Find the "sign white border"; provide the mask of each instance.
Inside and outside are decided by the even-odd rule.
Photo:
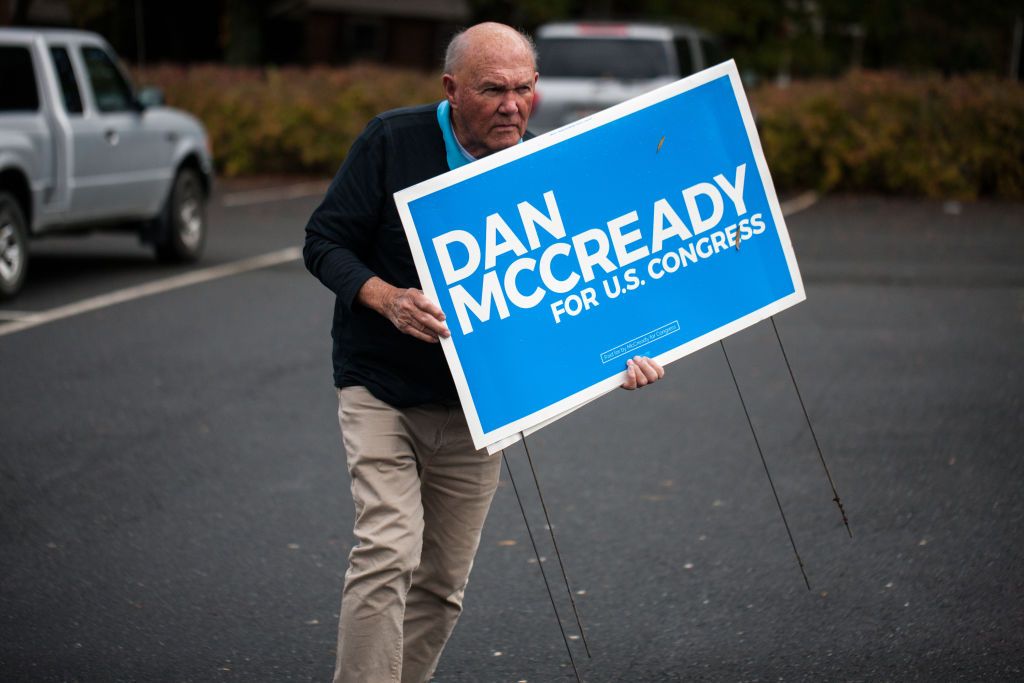
[[[805,299],[805,292],[784,219],[765,159],[751,111],[734,61],[730,60],[659,88],[570,124],[397,192],[394,197],[425,294],[436,303],[439,299],[409,207],[413,201],[559,143],[725,76],[730,80],[794,286],[793,293],[656,357],[657,362],[665,365],[769,317]],[[595,384],[531,414],[488,432],[483,431],[454,342],[450,338],[441,340],[476,448],[487,447],[492,452],[513,443],[522,436],[536,431],[592,400],[617,388],[625,379],[624,371]]]

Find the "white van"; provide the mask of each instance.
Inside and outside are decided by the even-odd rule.
[[[667,25],[575,22],[545,24],[536,33],[540,77],[535,104],[529,123],[530,130],[538,135],[716,64],[724,60],[713,36],[705,31],[682,24]]]

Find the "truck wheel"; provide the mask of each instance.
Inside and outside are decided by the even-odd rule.
[[[0,299],[12,298],[20,289],[26,276],[28,257],[28,231],[23,211],[14,196],[7,192],[0,192]]]
[[[207,232],[206,201],[200,176],[196,170],[186,167],[179,170],[175,178],[155,243],[156,253],[159,260],[166,262],[192,262],[198,259],[204,247]]]

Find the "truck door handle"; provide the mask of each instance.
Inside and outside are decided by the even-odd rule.
[[[119,133],[115,130],[109,129],[105,131],[104,136],[107,142],[112,146],[117,146],[119,142]]]

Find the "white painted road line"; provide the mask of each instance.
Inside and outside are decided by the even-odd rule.
[[[818,193],[811,191],[807,191],[795,197],[780,203],[780,207],[784,216],[790,216],[805,210],[816,204],[819,199]]]
[[[35,319],[40,315],[38,312],[34,312],[10,310],[0,310],[0,322],[9,321],[23,321]]]
[[[226,194],[222,197],[222,206],[227,207],[234,207],[294,199],[324,194],[330,182],[329,180],[320,180],[284,186],[237,192]]]
[[[40,325],[133,300],[189,286],[251,271],[287,263],[301,258],[301,247],[290,247],[285,249],[238,261],[189,272],[107,293],[40,312],[18,321],[0,325],[0,337],[29,329]]]

